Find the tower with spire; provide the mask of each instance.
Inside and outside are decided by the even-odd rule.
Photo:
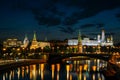
[[[82,53],[83,52],[82,47],[82,42],[80,30],[79,29],[78,40],[78,53]]]
[[[38,48],[38,44],[36,36],[36,32],[34,32],[33,38],[30,49],[34,49]]]

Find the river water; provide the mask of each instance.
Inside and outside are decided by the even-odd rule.
[[[32,65],[24,66],[19,67],[12,70],[8,70],[8,71],[1,74],[0,75],[0,80],[105,80],[105,78],[103,74],[101,72],[101,68],[103,68],[107,67],[107,62],[99,60],[100,59],[92,59],[90,60],[77,60],[69,61],[65,61],[62,63],[49,64],[45,63],[36,64]]]

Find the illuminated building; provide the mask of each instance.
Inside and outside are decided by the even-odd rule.
[[[49,46],[50,48],[50,43],[48,42],[44,42],[42,41],[38,43],[38,46],[41,48],[45,48],[43,47]]]
[[[36,33],[34,33],[33,39],[31,44],[30,49],[34,49],[41,48],[43,49],[44,47],[49,46],[50,48],[50,43],[46,41],[42,41],[38,42],[36,38]]]
[[[113,37],[111,36],[106,38],[105,35],[105,31],[103,29],[102,32],[101,36],[99,35],[98,34],[97,39],[83,38],[83,40],[81,40],[82,44],[82,45],[89,46],[113,46]],[[70,46],[74,46],[78,45],[79,42],[78,39],[69,39],[68,42],[69,47]]]
[[[15,38],[11,39],[7,39],[7,40],[3,42],[3,47],[7,48],[10,47],[20,47],[22,44],[22,42]]]

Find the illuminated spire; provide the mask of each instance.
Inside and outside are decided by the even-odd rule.
[[[78,40],[78,53],[82,53],[83,52],[82,47],[82,42],[80,30],[79,29]]]
[[[105,31],[106,30],[102,29],[102,42],[106,41],[105,40]]]
[[[81,33],[79,29],[78,39],[78,43],[81,43]]]
[[[34,31],[33,41],[32,41],[30,49],[35,49],[39,47],[38,44],[38,43],[36,39],[36,33]]]
[[[34,32],[33,41],[34,41],[38,40],[36,38],[36,32]]]

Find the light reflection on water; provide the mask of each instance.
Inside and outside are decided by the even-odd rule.
[[[97,60],[93,59],[95,60],[90,60],[74,61],[67,61],[67,64],[62,64],[56,63],[58,64],[53,64],[49,65],[45,63],[37,64],[26,66],[22,66],[17,68],[13,70],[11,70],[0,75],[0,80],[105,80],[105,79],[102,73],[98,72],[100,71],[100,68],[108,66],[107,65],[107,63],[103,61],[98,60],[97,58]]]

